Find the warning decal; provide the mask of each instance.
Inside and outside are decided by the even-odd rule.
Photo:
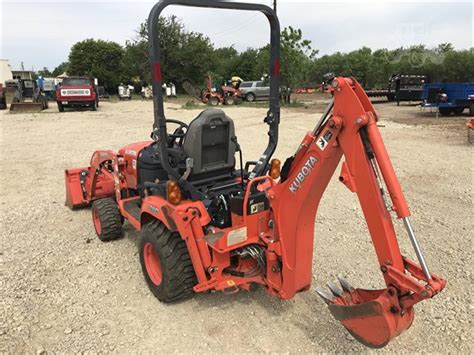
[[[324,138],[325,137],[320,137],[317,142],[318,147],[323,151],[326,147],[328,143]]]
[[[330,139],[332,138],[333,134],[330,130],[329,130],[325,132],[325,134],[320,137],[317,142],[318,147],[323,151],[327,146]]]

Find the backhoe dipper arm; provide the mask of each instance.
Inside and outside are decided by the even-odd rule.
[[[290,298],[297,292],[308,289],[311,285],[314,223],[318,205],[323,194],[342,157],[344,158],[339,180],[357,195],[370,233],[387,289],[371,291],[352,288],[346,280],[340,278],[342,290],[333,283],[328,283],[330,292],[320,289],[316,290],[328,304],[332,314],[361,342],[372,347],[382,347],[410,326],[413,320],[414,314],[412,306],[423,299],[431,297],[445,288],[445,281],[429,272],[409,221],[410,212],[379,132],[375,110],[362,88],[354,79],[338,77],[333,80],[334,105],[332,115],[327,112],[314,131],[307,134],[294,156],[285,180],[268,191],[277,227],[276,235],[281,246],[282,279],[279,293],[281,298]],[[391,216],[392,210],[403,220],[421,265],[404,258],[401,254]]]

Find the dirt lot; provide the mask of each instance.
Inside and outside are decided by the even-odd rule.
[[[1,208],[2,238],[0,352],[151,352],[327,352],[366,351],[330,315],[326,307],[313,291],[300,294],[293,300],[284,302],[269,297],[261,290],[251,293],[198,295],[192,300],[176,305],[163,305],[154,298],[147,288],[140,269],[137,252],[138,233],[126,224],[124,239],[104,244],[95,237],[89,209],[73,212],[64,206],[63,169],[86,165],[93,150],[104,148],[118,149],[124,144],[148,138],[152,121],[152,103],[134,101],[102,104],[98,112],[74,112],[58,113],[55,106],[40,114],[18,114],[0,113],[2,132]],[[383,350],[390,352],[472,352],[472,298],[473,162],[472,147],[468,146],[462,119],[432,121],[433,114],[421,113],[418,108],[406,105],[398,107],[390,103],[377,105],[381,118],[382,132],[413,213],[413,221],[431,269],[447,279],[447,289],[433,299],[417,305],[415,321],[412,327]],[[314,285],[322,285],[338,273],[346,274],[354,285],[370,288],[381,286],[381,277],[356,198],[334,178],[321,205],[315,229]],[[226,112],[235,120],[237,133],[247,160],[257,158],[266,144],[263,108],[233,107]],[[279,150],[276,155],[282,159],[292,154],[304,133],[311,128],[322,109],[322,102],[306,103],[308,108],[283,109]],[[167,103],[167,117],[190,120],[199,110],[183,110],[181,104]],[[397,221],[402,251],[414,257],[408,240]]]

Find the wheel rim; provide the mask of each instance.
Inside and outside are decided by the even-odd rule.
[[[92,211],[93,221],[96,232],[99,236],[101,233],[101,223],[99,215],[97,211],[98,210],[94,208]]]
[[[144,261],[147,273],[149,277],[153,284],[157,286],[161,284],[162,280],[162,272],[160,260],[158,255],[155,250],[154,246],[149,242],[147,242],[144,247],[143,253],[144,255]]]

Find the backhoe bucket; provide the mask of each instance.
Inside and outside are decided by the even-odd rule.
[[[84,191],[84,179],[85,177],[84,172],[87,172],[87,167],[82,168],[77,168],[69,169],[65,170],[66,199],[65,205],[72,209],[75,209],[87,206],[90,202],[86,199]]]
[[[390,287],[383,290],[371,290],[353,289],[345,279],[339,278],[342,288],[331,282],[328,285],[330,292],[320,288],[316,290],[328,305],[330,311],[336,320],[340,321],[353,337],[366,346],[374,348],[381,348],[388,344],[390,340],[397,336],[410,327],[414,318],[414,312],[412,307],[405,310],[401,310],[398,300],[398,296],[396,290]]]
[[[44,107],[42,103],[24,102],[19,102],[15,103],[11,103],[10,107],[10,111],[13,112],[38,112],[43,111]]]

